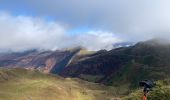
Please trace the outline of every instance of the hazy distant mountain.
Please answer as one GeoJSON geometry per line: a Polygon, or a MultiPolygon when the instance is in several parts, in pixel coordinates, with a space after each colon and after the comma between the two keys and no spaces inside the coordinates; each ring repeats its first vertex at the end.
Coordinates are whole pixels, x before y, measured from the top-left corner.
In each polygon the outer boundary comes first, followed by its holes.
{"type": "Polygon", "coordinates": [[[113,46],[114,48],[127,47],[132,46],[136,43],[132,42],[123,42],[119,43],[115,43],[113,46]]]}

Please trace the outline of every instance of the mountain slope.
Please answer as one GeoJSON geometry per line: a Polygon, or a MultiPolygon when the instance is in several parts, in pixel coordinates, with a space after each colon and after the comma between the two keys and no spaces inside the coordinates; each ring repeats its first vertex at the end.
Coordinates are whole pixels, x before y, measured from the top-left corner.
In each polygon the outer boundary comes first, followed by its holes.
{"type": "Polygon", "coordinates": [[[35,69],[40,70],[47,73],[51,72],[54,73],[58,73],[58,70],[61,71],[73,56],[81,49],[78,48],[76,48],[71,50],[55,51],[40,51],[34,50],[22,52],[14,53],[8,53],[1,55],[0,56],[0,66],[2,67],[13,68],[17,67],[29,69],[35,69]]]}
{"type": "Polygon", "coordinates": [[[44,74],[38,71],[31,71],[23,69],[16,68],[14,69],[0,69],[0,100],[108,100],[113,99],[115,94],[112,88],[113,87],[108,87],[101,85],[87,82],[77,79],[69,79],[71,78],[65,79],[55,75],[48,74],[44,74]]]}
{"type": "Polygon", "coordinates": [[[54,65],[51,70],[50,73],[55,73],[56,74],[57,73],[58,74],[63,71],[66,66],[67,66],[70,61],[76,54],[77,53],[82,49],[78,48],[75,49],[69,52],[71,53],[65,57],[64,58],[63,60],[62,57],[58,58],[61,59],[62,59],[62,60],[54,65]]]}
{"type": "Polygon", "coordinates": [[[61,75],[65,77],[77,77],[85,80],[102,83],[109,85],[121,86],[125,83],[130,87],[132,88],[137,86],[139,81],[143,79],[152,79],[156,80],[163,79],[169,77],[170,77],[170,48],[170,44],[162,43],[158,42],[155,40],[149,40],[151,41],[141,42],[133,46],[127,47],[123,47],[104,52],[101,53],[82,61],[76,62],[71,64],[67,67],[64,70],[61,75]]]}

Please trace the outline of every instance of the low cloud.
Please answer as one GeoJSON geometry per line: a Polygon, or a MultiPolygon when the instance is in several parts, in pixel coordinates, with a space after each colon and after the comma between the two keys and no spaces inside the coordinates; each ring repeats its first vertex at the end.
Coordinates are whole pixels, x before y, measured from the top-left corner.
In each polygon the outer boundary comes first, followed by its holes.
{"type": "Polygon", "coordinates": [[[73,40],[74,42],[73,41],[74,46],[78,45],[88,48],[90,50],[96,50],[105,49],[109,50],[113,48],[113,44],[116,43],[123,42],[123,40],[117,36],[110,32],[96,31],[90,31],[87,33],[75,36],[73,40]]]}
{"type": "Polygon", "coordinates": [[[64,26],[56,22],[52,21],[47,21],[40,18],[31,17],[27,16],[13,16],[8,13],[4,12],[0,12],[0,49],[5,50],[19,51],[31,49],[41,49],[50,50],[66,48],[70,47],[81,46],[85,47],[88,49],[94,50],[105,49],[111,49],[113,44],[122,41],[112,33],[111,32],[97,31],[90,31],[86,33],[74,35],[67,34],[68,32],[67,28],[64,26]]]}
{"type": "Polygon", "coordinates": [[[126,38],[127,41],[135,41],[135,42],[143,40],[147,40],[153,38],[166,38],[170,40],[168,37],[169,37],[170,33],[170,0],[23,0],[15,0],[15,2],[11,2],[11,0],[0,0],[0,4],[1,8],[2,9],[6,10],[15,14],[23,14],[37,16],[42,17],[46,16],[51,18],[50,19],[54,20],[63,24],[67,24],[70,29],[76,29],[80,27],[86,27],[91,29],[102,30],[106,30],[112,33],[115,33],[126,38]]]}

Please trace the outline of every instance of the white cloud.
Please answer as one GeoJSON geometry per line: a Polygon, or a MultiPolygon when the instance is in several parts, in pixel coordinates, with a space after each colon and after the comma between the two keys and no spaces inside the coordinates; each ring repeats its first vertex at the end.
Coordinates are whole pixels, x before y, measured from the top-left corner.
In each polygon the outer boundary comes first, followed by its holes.
{"type": "Polygon", "coordinates": [[[110,30],[111,31],[115,33],[117,33],[125,35],[127,39],[137,41],[145,39],[147,39],[155,37],[166,37],[170,35],[170,4],[170,0],[42,0],[35,0],[30,0],[24,3],[28,4],[31,10],[36,12],[40,15],[50,15],[59,20],[62,22],[68,23],[72,27],[82,26],[86,25],[93,28],[110,30]]]}
{"type": "Polygon", "coordinates": [[[72,47],[78,46],[82,46],[92,50],[104,49],[108,49],[112,48],[113,43],[121,42],[119,41],[121,40],[112,33],[100,31],[92,31],[85,33],[72,36],[73,35],[65,34],[67,33],[67,29],[63,26],[55,22],[50,21],[46,21],[42,19],[26,16],[13,16],[5,12],[1,12],[0,15],[0,48],[5,50],[10,49],[8,50],[18,51],[32,49],[58,49],[72,47]]]}
{"type": "Polygon", "coordinates": [[[82,45],[82,46],[87,47],[92,50],[107,49],[108,49],[108,50],[113,48],[113,44],[115,43],[122,42],[122,40],[113,34],[114,33],[99,31],[91,31],[86,34],[82,35],[81,34],[78,38],[78,41],[80,41],[82,45]]]}
{"type": "Polygon", "coordinates": [[[13,50],[23,50],[35,48],[50,49],[56,44],[66,37],[66,34],[63,33],[65,32],[64,28],[57,24],[52,22],[46,22],[41,19],[24,16],[12,16],[8,14],[4,13],[1,13],[0,16],[0,28],[1,26],[0,33],[0,47],[3,48],[7,48],[13,50]]]}
{"type": "Polygon", "coordinates": [[[106,49],[108,50],[113,49],[113,44],[116,43],[122,42],[123,40],[116,36],[112,33],[111,32],[97,31],[89,31],[88,33],[75,36],[74,38],[74,42],[73,45],[76,46],[80,45],[89,49],[90,50],[95,50],[106,49]]]}
{"type": "Polygon", "coordinates": [[[0,2],[0,6],[6,10],[13,12],[19,12],[23,13],[24,12],[27,14],[32,14],[36,16],[49,16],[53,17],[53,19],[58,21],[61,23],[66,23],[71,28],[84,27],[85,26],[92,28],[92,29],[107,30],[111,31],[113,33],[118,33],[123,36],[127,38],[127,40],[132,41],[138,41],[156,37],[165,37],[167,38],[170,34],[170,0],[23,0],[15,0],[15,2],[11,2],[10,0],[1,0],[0,2]]]}

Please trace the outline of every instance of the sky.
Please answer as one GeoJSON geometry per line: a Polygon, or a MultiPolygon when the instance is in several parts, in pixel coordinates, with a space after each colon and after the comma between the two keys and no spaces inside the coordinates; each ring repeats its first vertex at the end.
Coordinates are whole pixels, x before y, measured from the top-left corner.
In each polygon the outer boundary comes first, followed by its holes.
{"type": "Polygon", "coordinates": [[[0,50],[6,50],[19,51],[31,49],[38,49],[53,50],[81,46],[91,50],[108,49],[108,50],[113,48],[113,44],[117,43],[126,42],[137,42],[146,40],[154,38],[164,38],[169,39],[170,33],[170,0],[12,0],[0,0],[0,50]]]}

